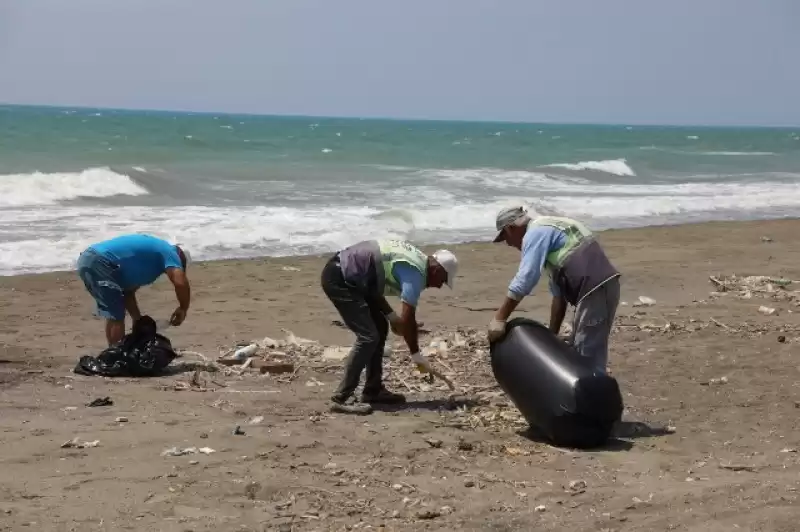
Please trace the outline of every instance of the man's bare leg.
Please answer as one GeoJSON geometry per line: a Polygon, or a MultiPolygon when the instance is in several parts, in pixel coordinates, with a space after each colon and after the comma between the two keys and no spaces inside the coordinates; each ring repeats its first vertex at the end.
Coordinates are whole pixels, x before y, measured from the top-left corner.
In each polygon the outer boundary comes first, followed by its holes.
{"type": "Polygon", "coordinates": [[[125,333],[125,324],[124,320],[120,321],[116,320],[106,320],[106,335],[109,346],[112,346],[123,338],[125,333]]]}

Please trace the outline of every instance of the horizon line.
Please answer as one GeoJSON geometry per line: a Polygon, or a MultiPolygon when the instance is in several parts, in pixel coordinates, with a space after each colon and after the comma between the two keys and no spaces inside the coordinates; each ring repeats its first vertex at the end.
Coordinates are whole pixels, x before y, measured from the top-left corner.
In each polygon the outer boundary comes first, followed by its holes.
{"type": "Polygon", "coordinates": [[[373,121],[418,122],[434,122],[476,124],[541,125],[549,126],[560,125],[573,126],[616,127],[685,128],[692,127],[708,129],[719,128],[762,129],[791,129],[800,127],[800,124],[790,125],[746,124],[661,123],[651,122],[618,122],[544,121],[509,120],[427,118],[413,117],[379,116],[324,115],[281,113],[239,112],[208,110],[201,111],[160,108],[128,107],[109,107],[84,105],[38,104],[4,102],[0,101],[0,107],[41,108],[50,109],[135,112],[167,114],[198,115],[218,115],[242,117],[354,120],[373,121]]]}

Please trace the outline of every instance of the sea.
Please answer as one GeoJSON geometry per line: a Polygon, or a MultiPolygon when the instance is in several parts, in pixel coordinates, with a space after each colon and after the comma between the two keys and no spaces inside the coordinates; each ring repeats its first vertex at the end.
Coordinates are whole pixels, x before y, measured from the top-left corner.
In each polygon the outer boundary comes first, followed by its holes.
{"type": "Polygon", "coordinates": [[[186,245],[197,260],[327,253],[363,239],[388,236],[425,244],[490,240],[493,236],[495,211],[516,202],[527,205],[534,213],[574,216],[596,229],[630,227],[704,221],[778,218],[800,216],[800,128],[734,128],[462,122],[266,116],[76,108],[0,106],[0,276],[70,269],[83,249],[95,242],[125,233],[146,232],[186,245]]]}

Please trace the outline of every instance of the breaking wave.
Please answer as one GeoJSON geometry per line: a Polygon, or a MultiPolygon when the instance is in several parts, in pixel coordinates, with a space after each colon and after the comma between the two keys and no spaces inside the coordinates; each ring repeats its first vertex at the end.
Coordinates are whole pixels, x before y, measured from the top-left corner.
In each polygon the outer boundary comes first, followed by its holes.
{"type": "Polygon", "coordinates": [[[45,205],[50,205],[79,198],[102,198],[121,195],[132,196],[146,195],[150,192],[126,175],[117,173],[108,168],[92,168],[77,172],[71,172],[12,174],[0,175],[0,207],[15,207],[45,205]]]}
{"type": "Polygon", "coordinates": [[[627,163],[626,159],[617,159],[613,160],[586,161],[575,163],[559,163],[546,165],[543,167],[556,168],[562,168],[574,171],[583,171],[587,170],[607,173],[613,175],[631,177],[636,176],[635,172],[627,163]]]}

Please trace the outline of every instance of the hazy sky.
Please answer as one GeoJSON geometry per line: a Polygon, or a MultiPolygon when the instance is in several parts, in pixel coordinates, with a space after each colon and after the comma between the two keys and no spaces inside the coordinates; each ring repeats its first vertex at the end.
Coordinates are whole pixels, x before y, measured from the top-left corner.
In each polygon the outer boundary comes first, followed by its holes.
{"type": "Polygon", "coordinates": [[[800,124],[800,0],[270,0],[0,0],[0,102],[18,103],[289,114],[573,122],[736,124],[800,124]]]}

